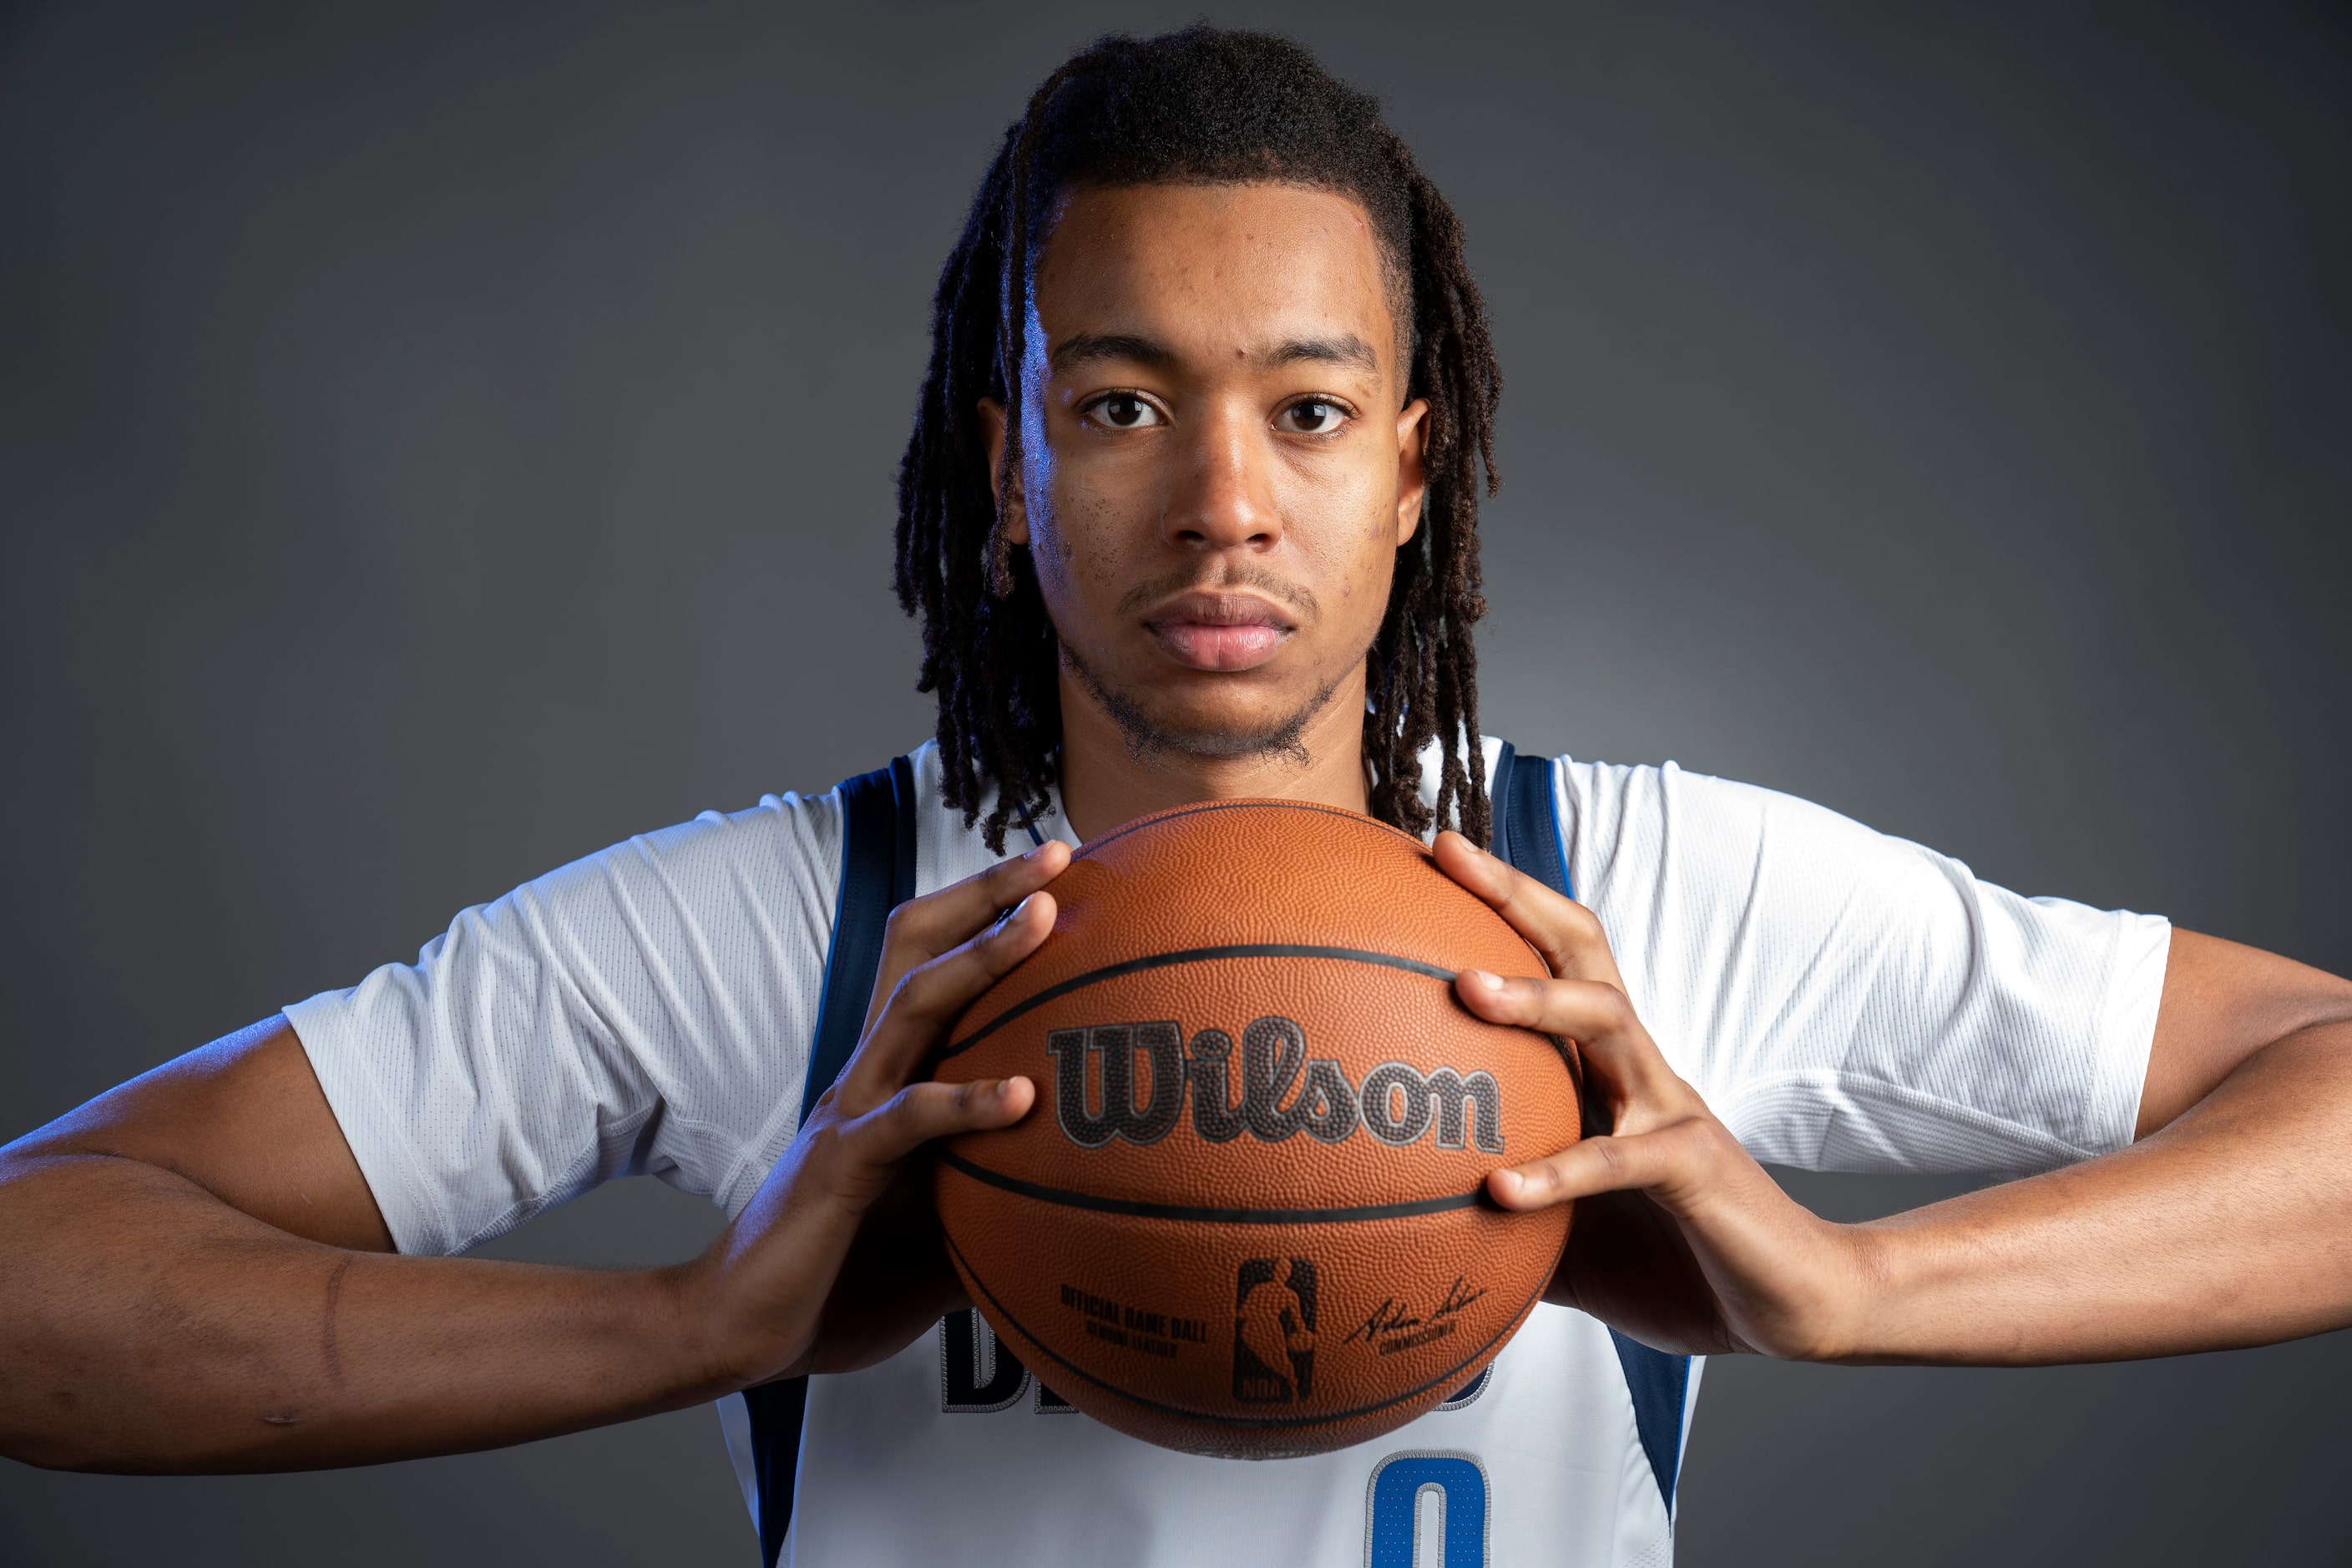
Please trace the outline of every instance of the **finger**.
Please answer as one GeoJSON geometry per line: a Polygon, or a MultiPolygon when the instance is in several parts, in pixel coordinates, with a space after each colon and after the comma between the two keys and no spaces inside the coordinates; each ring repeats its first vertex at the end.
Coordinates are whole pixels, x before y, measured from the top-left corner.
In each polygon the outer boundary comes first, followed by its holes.
{"type": "Polygon", "coordinates": [[[1440,868],[1497,911],[1534,949],[1553,974],[1563,978],[1597,980],[1622,986],[1622,981],[1599,920],[1591,911],[1476,847],[1460,834],[1450,830],[1440,833],[1433,848],[1440,868]]]}
{"type": "Polygon", "coordinates": [[[1643,1106],[1643,1119],[1685,1112],[1688,1089],[1645,1029],[1622,990],[1598,981],[1551,980],[1503,976],[1473,968],[1457,975],[1454,991],[1467,1009],[1490,1022],[1526,1028],[1576,1043],[1583,1066],[1594,1069],[1621,1100],[1643,1106]]]}
{"type": "Polygon", "coordinates": [[[1678,1194],[1704,1190],[1719,1152],[1716,1127],[1703,1120],[1691,1117],[1643,1133],[1589,1138],[1548,1158],[1489,1173],[1487,1193],[1507,1210],[1533,1210],[1613,1191],[1647,1191],[1672,1208],[1678,1194]]]}
{"type": "Polygon", "coordinates": [[[950,886],[898,906],[891,914],[865,1025],[869,1031],[887,1000],[906,973],[967,941],[1058,876],[1069,865],[1070,847],[1055,839],[1045,843],[950,886]]]}
{"type": "Polygon", "coordinates": [[[1067,867],[1071,850],[1057,839],[1052,840],[935,892],[902,904],[892,914],[889,937],[921,951],[920,962],[937,956],[964,942],[1034,892],[1046,886],[1067,867]]]}
{"type": "Polygon", "coordinates": [[[1641,1026],[1625,994],[1613,985],[1590,980],[1550,980],[1522,976],[1506,976],[1475,968],[1463,970],[1455,979],[1455,993],[1468,1009],[1487,1021],[1570,1037],[1590,1046],[1641,1026]]]}
{"type": "Polygon", "coordinates": [[[1050,892],[1033,892],[977,936],[908,971],[894,987],[842,1076],[847,1112],[856,1115],[896,1091],[970,1003],[1035,950],[1052,930],[1058,907],[1050,892]]]}
{"type": "Polygon", "coordinates": [[[928,1081],[908,1086],[849,1127],[846,1146],[856,1159],[873,1165],[895,1163],[932,1140],[965,1132],[1001,1129],[1018,1121],[1034,1104],[1035,1089],[1031,1079],[1016,1077],[950,1085],[928,1081]]]}

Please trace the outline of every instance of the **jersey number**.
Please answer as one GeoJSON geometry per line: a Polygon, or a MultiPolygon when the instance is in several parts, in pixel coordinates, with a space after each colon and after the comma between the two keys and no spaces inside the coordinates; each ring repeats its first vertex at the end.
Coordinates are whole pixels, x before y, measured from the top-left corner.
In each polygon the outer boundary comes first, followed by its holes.
{"type": "Polygon", "coordinates": [[[1424,1562],[1423,1526],[1429,1523],[1443,1549],[1435,1560],[1445,1568],[1483,1568],[1487,1560],[1489,1500],[1486,1476],[1475,1455],[1449,1451],[1403,1451],[1385,1458],[1374,1468],[1367,1492],[1366,1568],[1417,1568],[1424,1562]]]}

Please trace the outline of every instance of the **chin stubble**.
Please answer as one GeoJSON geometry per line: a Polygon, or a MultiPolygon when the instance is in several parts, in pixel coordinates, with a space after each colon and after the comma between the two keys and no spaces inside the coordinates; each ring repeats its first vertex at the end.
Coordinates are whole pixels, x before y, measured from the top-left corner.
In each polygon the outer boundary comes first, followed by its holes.
{"type": "Polygon", "coordinates": [[[1228,759],[1255,756],[1305,769],[1313,761],[1302,740],[1306,728],[1333,699],[1344,677],[1337,677],[1286,718],[1251,731],[1181,731],[1166,727],[1134,700],[1101,680],[1066,642],[1059,650],[1065,665],[1119,728],[1129,758],[1142,766],[1164,767],[1176,758],[1228,759]]]}

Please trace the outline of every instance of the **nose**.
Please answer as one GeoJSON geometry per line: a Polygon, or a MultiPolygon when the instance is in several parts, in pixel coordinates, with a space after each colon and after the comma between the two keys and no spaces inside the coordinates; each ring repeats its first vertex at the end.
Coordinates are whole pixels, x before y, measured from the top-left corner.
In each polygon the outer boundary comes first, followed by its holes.
{"type": "Polygon", "coordinates": [[[1255,414],[1235,408],[1195,422],[1184,447],[1180,478],[1171,493],[1162,530],[1169,543],[1197,551],[1265,550],[1279,542],[1283,530],[1273,492],[1268,447],[1255,414]]]}

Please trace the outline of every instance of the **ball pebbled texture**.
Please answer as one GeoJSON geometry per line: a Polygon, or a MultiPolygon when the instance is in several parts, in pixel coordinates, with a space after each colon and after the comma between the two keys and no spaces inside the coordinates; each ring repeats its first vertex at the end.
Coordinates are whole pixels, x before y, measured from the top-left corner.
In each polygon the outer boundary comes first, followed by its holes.
{"type": "Polygon", "coordinates": [[[969,1007],[935,1063],[942,1082],[1028,1075],[1039,1087],[1037,1106],[1015,1127],[951,1139],[940,1152],[936,1195],[951,1257],[976,1306],[1005,1345],[1063,1398],[1115,1428],[1175,1449],[1250,1458],[1317,1453],[1377,1437],[1443,1402],[1482,1372],[1539,1300],[1568,1234],[1570,1206],[1512,1215],[1483,1197],[1486,1173],[1567,1148],[1579,1135],[1576,1084],[1561,1046],[1544,1036],[1477,1019],[1453,994],[1460,968],[1540,977],[1546,968],[1507,922],[1439,870],[1425,846],[1354,812],[1288,801],[1231,801],[1189,805],[1139,819],[1087,844],[1055,884],[1057,924],[1041,950],[969,1007]]]}

